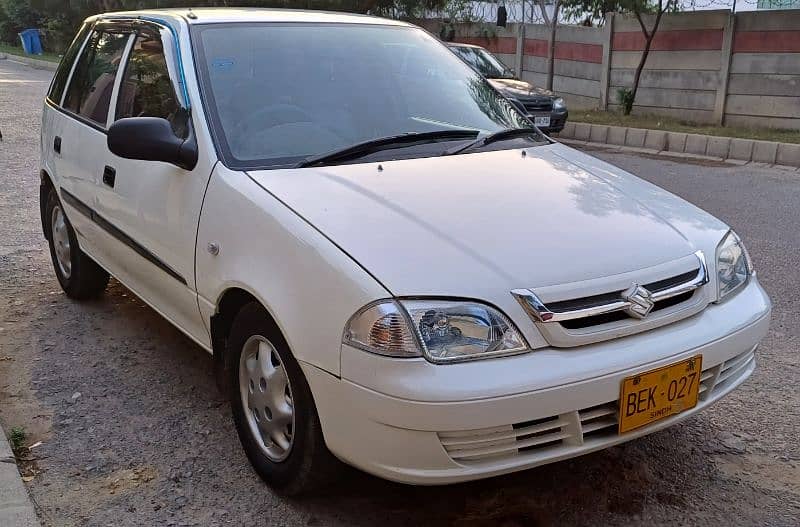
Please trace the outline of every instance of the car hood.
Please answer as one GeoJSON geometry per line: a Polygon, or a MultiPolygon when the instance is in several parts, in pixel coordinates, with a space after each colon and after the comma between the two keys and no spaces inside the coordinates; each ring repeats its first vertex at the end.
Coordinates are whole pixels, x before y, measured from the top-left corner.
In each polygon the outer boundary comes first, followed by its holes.
{"type": "Polygon", "coordinates": [[[490,84],[503,93],[512,96],[544,96],[553,97],[557,95],[554,92],[540,87],[535,86],[525,81],[513,79],[487,79],[490,84]]]}
{"type": "Polygon", "coordinates": [[[556,143],[522,150],[504,150],[442,157],[296,169],[255,171],[249,173],[254,180],[328,237],[395,295],[435,295],[492,299],[515,288],[533,288],[605,277],[661,264],[690,255],[699,248],[712,251],[725,232],[724,224],[673,195],[602,162],[556,143]]]}

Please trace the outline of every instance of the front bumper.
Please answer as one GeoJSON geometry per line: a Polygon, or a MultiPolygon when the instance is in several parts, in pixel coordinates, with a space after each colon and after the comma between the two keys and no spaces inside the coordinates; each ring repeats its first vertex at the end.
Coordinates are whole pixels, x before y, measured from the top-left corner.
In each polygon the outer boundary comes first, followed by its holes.
{"type": "MultiPolygon", "coordinates": [[[[558,111],[552,111],[550,114],[550,126],[539,126],[540,130],[545,133],[557,133],[563,130],[568,117],[568,111],[566,109],[558,111]]],[[[546,114],[530,114],[526,116],[533,121],[535,116],[542,115],[548,115],[546,114]]]]}
{"type": "Polygon", "coordinates": [[[755,369],[754,351],[769,327],[770,303],[755,279],[735,297],[721,304],[713,305],[694,317],[645,333],[580,348],[541,350],[515,357],[450,365],[433,365],[421,360],[388,359],[346,347],[342,349],[342,379],[309,365],[301,364],[315,398],[327,446],[341,459],[372,474],[391,480],[416,484],[444,484],[493,476],[545,464],[602,449],[665,428],[702,410],[741,384],[755,369]],[[703,371],[700,399],[696,408],[619,436],[616,426],[616,406],[621,379],[702,353],[703,371]]]}

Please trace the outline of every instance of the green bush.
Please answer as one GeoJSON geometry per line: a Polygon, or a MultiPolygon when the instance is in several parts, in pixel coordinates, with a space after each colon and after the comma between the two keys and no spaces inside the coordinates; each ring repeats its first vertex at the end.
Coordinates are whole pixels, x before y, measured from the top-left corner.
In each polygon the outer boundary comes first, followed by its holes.
{"type": "Polygon", "coordinates": [[[633,93],[630,89],[626,88],[619,88],[617,92],[619,102],[622,106],[623,111],[624,115],[628,115],[631,113],[634,102],[634,97],[633,93]]]}
{"type": "Polygon", "coordinates": [[[18,34],[22,30],[38,26],[41,16],[27,1],[13,0],[0,0],[0,41],[15,45],[20,45],[20,40],[18,34]]]}
{"type": "Polygon", "coordinates": [[[27,435],[25,431],[22,427],[13,427],[10,432],[10,436],[9,439],[13,450],[17,451],[23,447],[26,439],[27,435]]]}

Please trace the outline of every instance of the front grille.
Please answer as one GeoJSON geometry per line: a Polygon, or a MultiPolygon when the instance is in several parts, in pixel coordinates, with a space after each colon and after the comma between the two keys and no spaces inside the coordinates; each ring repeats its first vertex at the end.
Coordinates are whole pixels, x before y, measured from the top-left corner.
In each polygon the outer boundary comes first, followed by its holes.
{"type": "Polygon", "coordinates": [[[702,311],[708,303],[705,285],[709,281],[703,253],[699,251],[692,255],[659,266],[621,275],[590,280],[591,284],[559,284],[535,289],[516,289],[511,292],[534,322],[544,338],[554,347],[575,347],[634,334],[652,329],[684,319],[702,311]],[[579,291],[588,287],[592,295],[574,297],[565,291],[579,291]]]}
{"type": "MultiPolygon", "coordinates": [[[[601,441],[618,435],[618,401],[614,401],[558,415],[501,426],[475,430],[443,432],[438,433],[439,440],[450,457],[461,464],[478,464],[486,460],[499,460],[523,456],[550,457],[586,445],[591,446],[593,441],[601,441]]],[[[729,387],[742,377],[754,359],[754,348],[718,365],[704,370],[701,374],[698,405],[729,387]]]]}
{"type": "MultiPolygon", "coordinates": [[[[548,307],[555,312],[562,312],[593,307],[606,304],[619,299],[623,290],[614,292],[557,302],[548,302],[548,307]]],[[[615,312],[563,321],[560,324],[567,329],[580,329],[623,320],[630,318],[624,311],[615,312]]],[[[691,280],[697,276],[698,270],[685,273],[643,285],[653,294],[687,282],[691,280]]],[[[679,304],[693,297],[694,290],[680,295],[655,302],[651,313],[679,304]]]]}
{"type": "Polygon", "coordinates": [[[548,112],[552,111],[552,100],[548,98],[539,98],[535,99],[525,99],[520,101],[529,113],[540,112],[548,112]]]}
{"type": "MultiPolygon", "coordinates": [[[[618,321],[629,319],[629,317],[625,312],[616,312],[565,321],[561,322],[562,326],[568,329],[581,329],[618,321]]],[[[693,296],[694,292],[689,292],[660,301],[655,303],[651,313],[655,313],[659,311],[673,306],[689,300],[693,296]]]]}

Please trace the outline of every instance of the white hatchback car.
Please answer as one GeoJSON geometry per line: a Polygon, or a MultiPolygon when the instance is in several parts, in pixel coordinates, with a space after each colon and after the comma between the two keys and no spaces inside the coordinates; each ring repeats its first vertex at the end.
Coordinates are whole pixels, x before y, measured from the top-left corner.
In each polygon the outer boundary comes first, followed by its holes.
{"type": "Polygon", "coordinates": [[[598,450],[674,424],[726,395],[753,373],[755,349],[769,327],[770,306],[740,239],[722,222],[686,202],[615,167],[546,138],[498,92],[427,32],[405,23],[353,15],[298,11],[197,9],[105,14],[87,19],[59,66],[45,103],[41,141],[41,214],[58,280],[70,298],[100,295],[112,274],[213,356],[220,384],[228,390],[241,443],[259,475],[275,488],[294,493],[325,479],[334,456],[377,476],[408,483],[441,484],[502,474],[598,450]]]}

